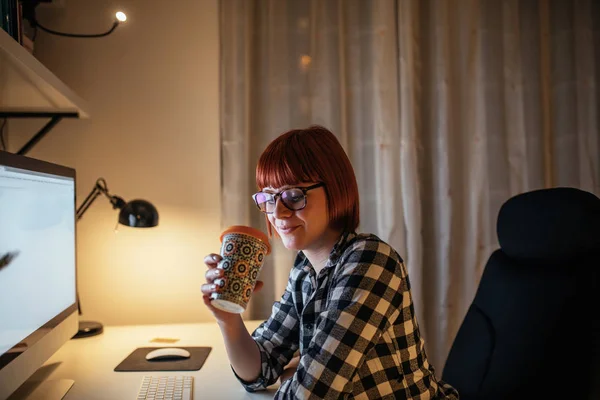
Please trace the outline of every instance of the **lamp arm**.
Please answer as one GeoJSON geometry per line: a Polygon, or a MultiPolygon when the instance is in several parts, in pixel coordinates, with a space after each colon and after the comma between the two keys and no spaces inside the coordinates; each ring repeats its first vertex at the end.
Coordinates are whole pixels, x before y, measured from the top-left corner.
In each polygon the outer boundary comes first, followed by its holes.
{"type": "Polygon", "coordinates": [[[76,211],[76,218],[77,220],[81,219],[83,215],[91,205],[94,201],[100,194],[100,193],[95,186],[93,189],[85,200],[76,211]]]}
{"type": "Polygon", "coordinates": [[[113,197],[109,194],[106,182],[103,178],[99,178],[96,182],[94,187],[83,202],[79,207],[76,212],[76,218],[77,220],[81,219],[83,215],[99,195],[104,194],[113,204],[113,197]]]}

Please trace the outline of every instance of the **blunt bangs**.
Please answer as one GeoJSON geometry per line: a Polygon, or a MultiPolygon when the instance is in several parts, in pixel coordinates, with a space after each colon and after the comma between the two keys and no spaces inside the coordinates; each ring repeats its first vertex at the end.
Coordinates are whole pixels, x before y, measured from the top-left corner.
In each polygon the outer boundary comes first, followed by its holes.
{"type": "Polygon", "coordinates": [[[257,165],[256,172],[256,183],[259,191],[266,187],[277,188],[290,185],[296,185],[305,182],[321,182],[320,174],[317,171],[309,169],[307,163],[315,165],[305,158],[305,156],[298,151],[297,140],[285,140],[284,136],[291,137],[296,131],[290,131],[270,144],[265,150],[261,156],[257,165]]]}
{"type": "MultiPolygon", "coordinates": [[[[326,195],[330,222],[334,226],[347,231],[355,231],[359,223],[359,198],[356,178],[351,164],[343,148],[333,133],[321,126],[312,126],[306,129],[296,129],[287,132],[278,137],[269,144],[260,157],[256,169],[256,183],[259,190],[269,187],[274,189],[306,183],[323,183],[326,195]]],[[[270,225],[267,223],[270,234],[270,225]]]]}

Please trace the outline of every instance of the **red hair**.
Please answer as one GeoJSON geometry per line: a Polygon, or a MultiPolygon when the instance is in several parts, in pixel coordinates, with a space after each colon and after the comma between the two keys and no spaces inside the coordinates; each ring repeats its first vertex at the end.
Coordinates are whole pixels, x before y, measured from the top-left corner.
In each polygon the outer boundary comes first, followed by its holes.
{"type": "MultiPolygon", "coordinates": [[[[306,129],[299,129],[291,130],[279,136],[269,144],[260,157],[256,169],[256,183],[259,190],[268,187],[277,188],[285,186],[311,182],[317,182],[324,183],[330,224],[334,228],[352,232],[356,231],[359,223],[359,199],[358,188],[353,168],[343,148],[333,133],[321,126],[312,126],[306,129]]],[[[267,223],[268,229],[271,234],[271,226],[267,223]]]]}

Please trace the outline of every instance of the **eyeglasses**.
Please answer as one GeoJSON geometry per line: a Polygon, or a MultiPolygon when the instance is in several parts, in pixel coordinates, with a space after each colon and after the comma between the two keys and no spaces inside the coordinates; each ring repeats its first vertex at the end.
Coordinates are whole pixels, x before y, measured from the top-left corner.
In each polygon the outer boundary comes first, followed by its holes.
{"type": "Polygon", "coordinates": [[[306,198],[306,193],[313,189],[324,186],[324,183],[318,183],[314,185],[306,187],[299,187],[289,188],[275,194],[271,193],[261,192],[256,193],[252,197],[260,211],[267,214],[271,214],[275,211],[276,207],[277,198],[280,197],[281,201],[285,207],[292,211],[298,211],[305,208],[307,203],[306,198]]]}

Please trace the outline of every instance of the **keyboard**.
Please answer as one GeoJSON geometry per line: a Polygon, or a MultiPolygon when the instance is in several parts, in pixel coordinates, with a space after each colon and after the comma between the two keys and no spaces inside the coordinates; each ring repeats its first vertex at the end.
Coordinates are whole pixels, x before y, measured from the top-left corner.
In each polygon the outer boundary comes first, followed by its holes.
{"type": "Polygon", "coordinates": [[[144,376],[138,393],[137,400],[192,400],[193,390],[193,376],[177,376],[144,376]]]}

